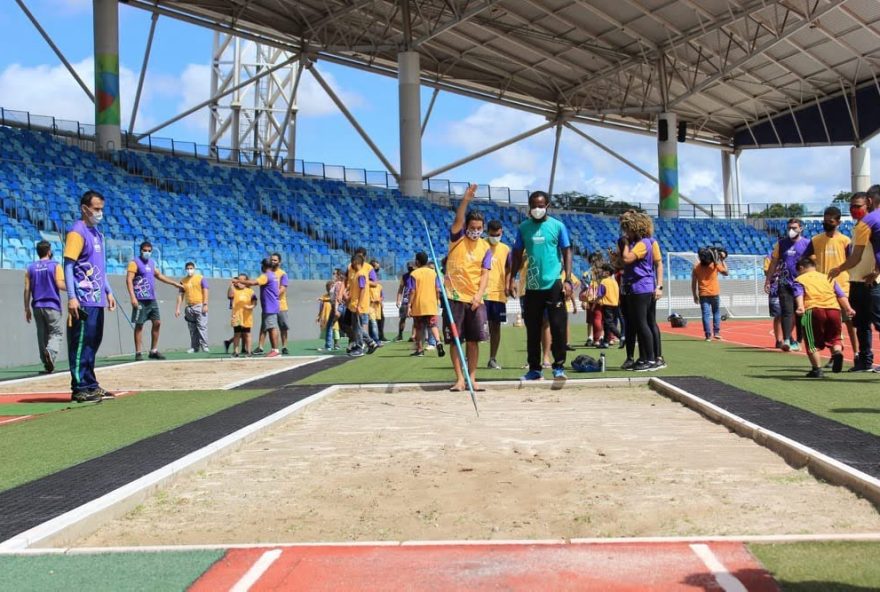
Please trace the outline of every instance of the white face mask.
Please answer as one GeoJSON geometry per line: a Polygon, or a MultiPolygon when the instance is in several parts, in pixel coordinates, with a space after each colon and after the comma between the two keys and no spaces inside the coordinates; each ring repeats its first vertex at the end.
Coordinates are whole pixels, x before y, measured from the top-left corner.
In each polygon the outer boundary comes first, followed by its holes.
{"type": "Polygon", "coordinates": [[[496,245],[500,242],[501,238],[502,237],[488,236],[487,238],[488,242],[492,245],[496,245]]]}
{"type": "Polygon", "coordinates": [[[103,211],[93,212],[89,209],[86,209],[86,214],[88,218],[91,222],[91,225],[96,225],[103,220],[103,211]]]}
{"type": "Polygon", "coordinates": [[[482,231],[478,230],[474,230],[468,229],[466,232],[466,236],[470,239],[472,240],[476,240],[480,238],[482,234],[482,231]]]}
{"type": "Polygon", "coordinates": [[[788,235],[791,239],[795,239],[796,238],[800,235],[800,231],[799,231],[795,229],[789,229],[788,234],[788,235]]]}
{"type": "Polygon", "coordinates": [[[190,277],[194,275],[195,271],[194,269],[186,269],[186,272],[187,276],[191,276],[190,277]]]}
{"type": "Polygon", "coordinates": [[[531,208],[530,213],[533,218],[537,220],[540,220],[544,218],[546,214],[546,208],[536,208],[531,208]]]}

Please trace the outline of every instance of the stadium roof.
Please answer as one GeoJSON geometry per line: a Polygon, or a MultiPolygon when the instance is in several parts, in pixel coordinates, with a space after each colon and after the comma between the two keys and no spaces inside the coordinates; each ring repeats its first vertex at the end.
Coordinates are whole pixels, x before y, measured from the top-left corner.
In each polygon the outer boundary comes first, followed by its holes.
{"type": "Polygon", "coordinates": [[[126,0],[131,5],[304,54],[313,60],[338,63],[396,76],[396,54],[408,46],[420,53],[424,84],[543,115],[650,133],[656,114],[666,107],[689,124],[688,140],[735,148],[863,143],[880,129],[880,1],[868,0],[409,0],[409,20],[400,0],[126,0]]]}

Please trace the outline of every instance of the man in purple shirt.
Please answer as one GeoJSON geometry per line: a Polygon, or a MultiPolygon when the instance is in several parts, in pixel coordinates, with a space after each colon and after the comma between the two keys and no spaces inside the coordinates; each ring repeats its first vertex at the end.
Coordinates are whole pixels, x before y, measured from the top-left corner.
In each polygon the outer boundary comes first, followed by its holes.
{"type": "Polygon", "coordinates": [[[39,260],[28,265],[25,275],[24,296],[25,317],[28,324],[33,319],[36,326],[40,358],[46,373],[52,373],[55,368],[55,361],[62,345],[62,318],[60,292],[66,290],[62,266],[52,259],[51,244],[44,240],[37,244],[36,249],[39,260]]]}
{"type": "MultiPolygon", "coordinates": [[[[803,226],[801,219],[793,218],[788,221],[787,236],[780,239],[774,248],[768,270],[777,269],[777,264],[781,262],[779,269],[777,290],[782,310],[782,323],[783,341],[781,349],[785,351],[799,351],[799,343],[802,339],[802,330],[801,323],[797,321],[795,312],[796,304],[794,285],[797,274],[797,263],[804,255],[812,242],[802,236],[803,226]],[[792,339],[792,330],[794,325],[797,340],[792,339]]],[[[764,292],[770,295],[772,278],[769,274],[765,280],[764,292]]]]}
{"type": "Polygon", "coordinates": [[[183,290],[183,285],[170,279],[160,272],[155,261],[152,261],[153,245],[148,241],[143,241],[140,246],[140,256],[128,263],[126,282],[132,305],[132,320],[134,327],[135,360],[140,362],[143,358],[142,349],[142,341],[143,327],[148,319],[151,323],[151,346],[149,354],[149,359],[166,359],[158,350],[158,343],[161,324],[159,306],[156,298],[155,281],[157,280],[183,290]]]}
{"type": "Polygon", "coordinates": [[[234,280],[233,285],[239,289],[250,286],[260,286],[260,301],[262,312],[262,325],[268,334],[271,345],[271,351],[266,355],[267,359],[281,355],[278,347],[280,339],[279,333],[278,314],[280,310],[280,289],[279,278],[274,272],[272,263],[268,257],[261,261],[261,275],[253,280],[234,280]]]}
{"type": "Polygon", "coordinates": [[[95,360],[103,337],[104,307],[115,312],[116,302],[106,275],[104,236],[96,228],[103,219],[104,197],[93,189],[84,193],[80,201],[81,219],[75,223],[67,235],[64,252],[64,276],[68,299],[68,352],[71,377],[72,399],[77,402],[98,401],[109,398],[115,398],[113,394],[101,388],[95,375],[95,360]]]}

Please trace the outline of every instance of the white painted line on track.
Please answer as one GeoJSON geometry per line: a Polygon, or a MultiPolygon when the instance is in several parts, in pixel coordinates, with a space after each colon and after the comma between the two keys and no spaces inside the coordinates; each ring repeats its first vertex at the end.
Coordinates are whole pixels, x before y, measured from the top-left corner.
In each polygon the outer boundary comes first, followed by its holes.
{"type": "Polygon", "coordinates": [[[264,553],[234,586],[230,590],[230,592],[248,592],[251,588],[260,578],[282,554],[282,549],[274,549],[264,553]]]}
{"type": "Polygon", "coordinates": [[[207,461],[214,456],[300,410],[307,405],[323,398],[339,390],[339,386],[331,386],[286,407],[208,445],[81,506],[54,518],[4,541],[0,541],[0,554],[5,551],[19,551],[56,537],[85,521],[100,522],[103,515],[114,517],[114,512],[123,512],[127,509],[126,502],[132,504],[141,499],[169,479],[207,461]]]}
{"type": "Polygon", "coordinates": [[[730,572],[706,544],[691,544],[690,548],[701,560],[712,573],[718,583],[725,592],[748,592],[744,585],[734,576],[730,572]]]}

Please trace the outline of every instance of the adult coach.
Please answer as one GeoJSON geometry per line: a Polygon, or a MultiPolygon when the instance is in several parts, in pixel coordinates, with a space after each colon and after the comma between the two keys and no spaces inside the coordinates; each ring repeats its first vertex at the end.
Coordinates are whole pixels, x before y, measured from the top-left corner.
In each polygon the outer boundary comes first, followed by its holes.
{"type": "MultiPolygon", "coordinates": [[[[804,255],[811,242],[802,236],[803,225],[801,220],[796,218],[788,219],[787,235],[779,240],[774,248],[770,264],[768,268],[773,271],[780,262],[777,288],[782,310],[782,328],[783,336],[782,351],[799,351],[799,342],[802,338],[802,329],[800,323],[796,323],[794,283],[797,276],[797,263],[804,255]],[[792,332],[794,328],[797,339],[792,339],[792,332]]],[[[772,278],[768,275],[765,279],[764,292],[770,295],[772,278]]]]}
{"type": "Polygon", "coordinates": [[[60,292],[66,290],[63,273],[63,267],[53,260],[51,246],[48,241],[42,240],[35,246],[39,260],[28,265],[25,275],[24,288],[24,305],[26,322],[30,323],[33,318],[37,331],[39,355],[46,373],[54,372],[56,359],[61,347],[63,335],[60,292]]]}
{"type": "Polygon", "coordinates": [[[850,371],[861,372],[871,372],[873,368],[872,327],[880,332],[880,286],[877,282],[880,257],[880,222],[878,215],[877,202],[880,198],[880,187],[872,186],[868,194],[860,192],[853,194],[850,201],[850,214],[857,221],[853,231],[853,245],[851,253],[844,263],[828,272],[828,277],[834,279],[844,272],[849,272],[850,290],[850,303],[856,314],[854,320],[859,348],[859,355],[850,371]],[[876,188],[877,192],[871,193],[876,188]]]}
{"type": "MultiPolygon", "coordinates": [[[[287,290],[289,283],[288,274],[281,268],[282,258],[281,253],[275,252],[269,256],[268,260],[270,264],[270,271],[275,274],[278,284],[279,295],[278,300],[279,309],[276,316],[281,343],[281,352],[284,356],[289,354],[287,347],[288,331],[289,327],[288,316],[288,311],[287,290]]],[[[267,328],[261,324],[258,340],[258,344],[253,353],[258,354],[264,354],[263,346],[267,335],[267,328]]]]}
{"type": "MultiPolygon", "coordinates": [[[[547,216],[549,197],[544,191],[535,191],[529,197],[529,216],[518,228],[512,255],[511,269],[521,269],[524,252],[529,261],[523,300],[523,313],[527,336],[527,352],[529,371],[523,376],[523,380],[542,380],[542,324],[546,314],[550,326],[553,361],[552,365],[554,378],[565,379],[567,311],[566,302],[572,291],[572,257],[571,244],[567,228],[560,220],[547,216]],[[565,281],[559,279],[564,270],[565,281]]],[[[514,276],[508,280],[508,294],[514,294],[514,276]]]]}
{"type": "Polygon", "coordinates": [[[700,305],[705,340],[710,342],[712,338],[721,340],[720,286],[718,274],[727,276],[729,272],[725,262],[726,254],[719,251],[720,260],[716,261],[712,252],[708,249],[704,248],[699,250],[698,255],[699,261],[695,265],[692,271],[692,293],[695,303],[700,305]]]}
{"type": "MultiPolygon", "coordinates": [[[[479,343],[488,339],[488,325],[484,297],[488,283],[492,255],[489,243],[482,239],[484,221],[482,213],[476,210],[468,211],[468,207],[475,194],[477,186],[472,184],[466,190],[460,203],[449,235],[450,241],[446,260],[444,281],[452,318],[445,318],[444,328],[445,342],[450,345],[453,341],[450,322],[455,324],[458,329],[461,342],[466,344],[467,361],[471,384],[476,391],[480,388],[476,381],[476,372],[479,362],[479,343]]],[[[450,390],[455,392],[466,390],[466,384],[460,356],[452,354],[452,360],[457,380],[450,390]]]]}
{"type": "Polygon", "coordinates": [[[182,278],[180,291],[177,298],[175,316],[179,318],[181,305],[185,301],[184,318],[187,324],[191,340],[191,346],[187,353],[209,352],[207,332],[208,328],[208,316],[209,286],[206,280],[201,274],[197,273],[193,262],[186,262],[185,267],[186,277],[182,278]]]}
{"type": "Polygon", "coordinates": [[[492,255],[491,266],[485,300],[490,340],[490,358],[488,362],[488,369],[502,369],[496,360],[501,338],[501,325],[506,322],[507,285],[509,280],[511,268],[511,248],[502,242],[503,230],[501,220],[491,220],[487,228],[487,239],[492,255]]]}
{"type": "Polygon", "coordinates": [[[100,387],[95,374],[95,364],[97,353],[103,339],[104,307],[116,311],[116,301],[106,277],[105,245],[104,236],[97,229],[97,225],[103,220],[104,198],[100,193],[90,190],[84,193],[80,201],[81,219],[75,223],[67,234],[64,252],[64,274],[68,300],[68,353],[71,376],[72,399],[77,402],[97,401],[114,398],[113,394],[100,387]]]}
{"type": "Polygon", "coordinates": [[[241,277],[233,282],[234,286],[239,289],[256,286],[260,286],[260,300],[262,315],[262,324],[265,328],[272,348],[265,358],[272,358],[281,355],[278,348],[280,339],[278,327],[278,313],[280,309],[279,301],[280,289],[278,277],[274,272],[270,258],[266,258],[261,261],[261,275],[254,280],[242,279],[241,277]]]}
{"type": "Polygon", "coordinates": [[[142,337],[144,325],[148,319],[151,323],[151,347],[149,353],[149,359],[166,359],[158,350],[158,344],[161,325],[159,305],[155,293],[155,280],[183,290],[182,285],[163,275],[156,264],[152,259],[153,247],[149,241],[143,241],[139,248],[140,254],[127,265],[126,283],[132,306],[132,320],[134,327],[135,361],[143,360],[142,345],[142,337]]]}

